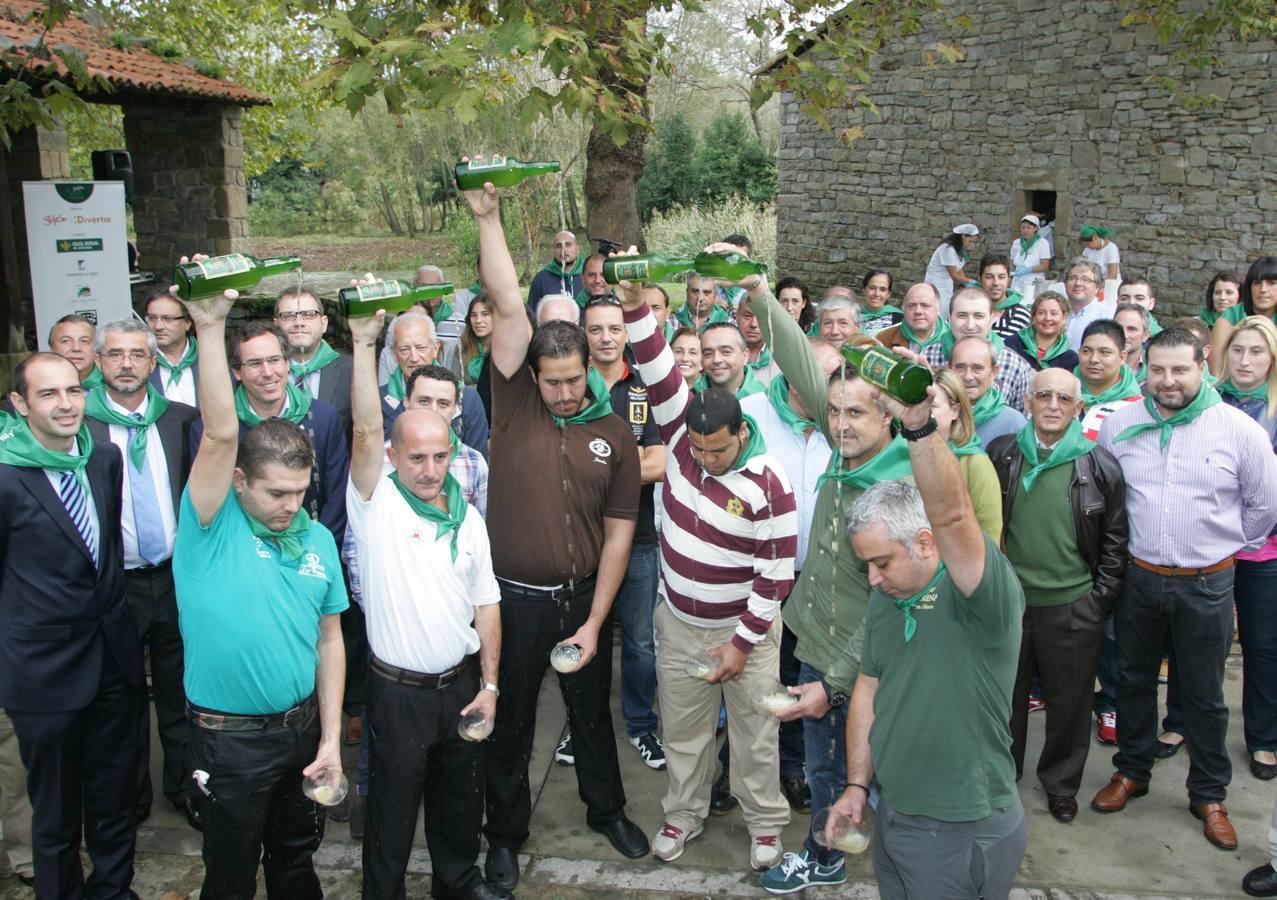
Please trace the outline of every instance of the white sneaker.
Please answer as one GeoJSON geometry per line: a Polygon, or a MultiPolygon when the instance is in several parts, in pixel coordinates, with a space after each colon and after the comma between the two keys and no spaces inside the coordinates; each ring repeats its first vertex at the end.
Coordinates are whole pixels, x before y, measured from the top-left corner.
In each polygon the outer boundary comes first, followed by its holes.
{"type": "Polygon", "coordinates": [[[778,863],[782,859],[783,851],[779,835],[756,835],[751,838],[750,863],[753,870],[766,870],[778,863]]]}
{"type": "Polygon", "coordinates": [[[673,861],[683,854],[687,842],[702,834],[702,826],[698,825],[689,831],[685,831],[678,827],[666,822],[660,831],[654,838],[651,844],[653,855],[666,862],[673,861]]]}

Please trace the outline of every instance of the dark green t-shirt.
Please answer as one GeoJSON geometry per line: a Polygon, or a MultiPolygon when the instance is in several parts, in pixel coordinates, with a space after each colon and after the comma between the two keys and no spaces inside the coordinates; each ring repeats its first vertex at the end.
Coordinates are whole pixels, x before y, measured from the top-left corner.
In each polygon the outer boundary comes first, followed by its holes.
{"type": "Polygon", "coordinates": [[[869,737],[873,764],[885,799],[898,812],[954,822],[976,821],[1013,804],[1017,795],[1009,725],[1012,690],[1017,667],[1025,599],[1014,570],[996,546],[985,536],[985,567],[982,582],[969,598],[962,597],[946,572],[935,589],[913,607],[918,626],[912,641],[904,642],[904,614],[886,594],[875,588],[870,599],[861,672],[880,681],[874,701],[875,718],[869,737]]]}

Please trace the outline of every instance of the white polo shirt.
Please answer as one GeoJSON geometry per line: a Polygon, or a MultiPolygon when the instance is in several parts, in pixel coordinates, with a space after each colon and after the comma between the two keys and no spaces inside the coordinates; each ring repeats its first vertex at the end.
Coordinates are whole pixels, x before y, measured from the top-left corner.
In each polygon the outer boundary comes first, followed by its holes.
{"type": "Polygon", "coordinates": [[[369,644],[374,655],[386,663],[415,672],[437,674],[455,667],[464,657],[480,650],[479,636],[473,624],[475,607],[499,602],[500,592],[493,572],[487,531],[481,516],[469,503],[458,536],[458,556],[452,561],[450,537],[436,541],[436,524],[417,516],[387,476],[377,483],[371,500],[364,502],[351,480],[347,487],[347,517],[357,547],[369,644]]]}

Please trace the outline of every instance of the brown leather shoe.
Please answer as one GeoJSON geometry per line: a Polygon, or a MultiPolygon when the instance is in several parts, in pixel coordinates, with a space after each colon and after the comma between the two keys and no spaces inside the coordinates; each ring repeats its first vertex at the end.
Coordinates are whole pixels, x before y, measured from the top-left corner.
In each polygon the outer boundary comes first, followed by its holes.
{"type": "Polygon", "coordinates": [[[1048,795],[1048,806],[1050,814],[1058,821],[1065,823],[1071,822],[1076,816],[1078,809],[1076,798],[1056,795],[1048,795]]]}
{"type": "Polygon", "coordinates": [[[1203,834],[1210,843],[1222,849],[1233,850],[1237,848],[1238,843],[1234,829],[1229,820],[1226,808],[1223,803],[1208,803],[1199,805],[1190,805],[1190,810],[1195,817],[1203,822],[1203,834]]]}
{"type": "Polygon", "coordinates": [[[1146,795],[1148,791],[1148,784],[1136,782],[1116,771],[1111,778],[1109,785],[1097,793],[1091,802],[1091,806],[1096,812],[1107,813],[1123,810],[1128,800],[1146,795]]]}

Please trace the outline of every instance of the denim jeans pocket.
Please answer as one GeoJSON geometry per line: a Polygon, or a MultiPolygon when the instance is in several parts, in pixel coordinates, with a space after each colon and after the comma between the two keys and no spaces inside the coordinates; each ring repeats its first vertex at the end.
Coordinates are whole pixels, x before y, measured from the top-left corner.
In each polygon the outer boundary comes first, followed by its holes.
{"type": "Polygon", "coordinates": [[[1222,571],[1197,576],[1195,580],[1197,590],[1208,600],[1214,602],[1231,602],[1234,584],[1235,568],[1231,567],[1222,571]]]}

